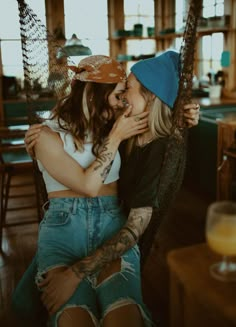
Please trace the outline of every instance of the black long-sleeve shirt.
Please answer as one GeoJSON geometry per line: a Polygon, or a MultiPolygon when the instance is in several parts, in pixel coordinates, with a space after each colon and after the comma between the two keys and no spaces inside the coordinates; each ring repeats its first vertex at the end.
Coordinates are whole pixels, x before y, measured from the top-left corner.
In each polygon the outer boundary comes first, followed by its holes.
{"type": "Polygon", "coordinates": [[[127,213],[128,213],[131,208],[150,206],[154,208],[158,208],[158,199],[157,195],[160,176],[160,172],[164,157],[168,140],[168,137],[157,139],[144,146],[136,146],[127,158],[125,154],[125,143],[121,145],[120,150],[122,162],[120,171],[119,188],[119,195],[122,203],[127,213]]]}

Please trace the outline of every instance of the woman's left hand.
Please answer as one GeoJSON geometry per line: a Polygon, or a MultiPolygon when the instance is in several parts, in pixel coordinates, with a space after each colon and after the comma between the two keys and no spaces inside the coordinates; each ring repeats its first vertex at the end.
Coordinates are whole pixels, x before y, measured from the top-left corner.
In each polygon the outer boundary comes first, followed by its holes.
{"type": "Polygon", "coordinates": [[[46,307],[50,315],[54,314],[73,294],[81,281],[78,278],[71,269],[65,268],[63,270],[59,269],[60,270],[52,271],[48,272],[46,278],[38,285],[43,291],[41,298],[42,302],[46,307]]]}
{"type": "Polygon", "coordinates": [[[116,139],[120,142],[131,137],[135,135],[141,134],[149,130],[148,123],[148,118],[149,112],[143,112],[138,115],[134,116],[130,116],[130,114],[132,110],[132,106],[130,104],[129,106],[122,115],[119,116],[114,123],[109,135],[110,138],[116,139]]]}
{"type": "Polygon", "coordinates": [[[198,125],[200,112],[200,108],[199,104],[192,103],[190,104],[186,104],[184,107],[184,113],[185,121],[187,125],[188,128],[194,127],[194,126],[198,125]]]}
{"type": "Polygon", "coordinates": [[[34,158],[35,156],[34,151],[34,147],[37,142],[38,139],[43,126],[42,124],[34,124],[30,126],[25,135],[24,141],[26,148],[26,150],[31,157],[34,158]]]}

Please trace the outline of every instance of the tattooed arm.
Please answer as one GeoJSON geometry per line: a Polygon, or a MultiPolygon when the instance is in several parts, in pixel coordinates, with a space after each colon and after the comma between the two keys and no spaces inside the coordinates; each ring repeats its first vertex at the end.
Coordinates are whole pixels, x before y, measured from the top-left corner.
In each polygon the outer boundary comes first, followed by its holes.
{"type": "Polygon", "coordinates": [[[141,133],[147,130],[146,125],[147,124],[146,113],[142,114],[142,122],[137,122],[131,117],[127,117],[121,116],[115,123],[106,140],[105,140],[97,158],[89,167],[85,169],[78,164],[72,157],[65,152],[62,140],[58,134],[47,127],[44,127],[39,135],[35,148],[35,153],[36,157],[42,164],[49,174],[55,179],[73,191],[86,196],[97,196],[99,191],[110,170],[112,163],[121,141],[133,135],[141,133]]]}
{"type": "Polygon", "coordinates": [[[92,254],[74,264],[63,272],[59,272],[53,276],[47,277],[39,286],[45,288],[42,297],[42,301],[47,308],[50,314],[55,313],[61,305],[65,303],[75,291],[82,279],[99,271],[114,260],[118,258],[129,249],[136,244],[148,225],[152,214],[152,207],[143,207],[139,208],[135,208],[131,209],[127,222],[121,230],[111,239],[106,242],[92,254]]]}
{"type": "Polygon", "coordinates": [[[70,267],[71,269],[80,280],[89,275],[101,270],[105,266],[110,263],[114,260],[121,257],[126,251],[136,244],[148,225],[151,218],[152,212],[152,207],[144,207],[140,208],[135,208],[131,209],[127,222],[123,228],[111,239],[106,242],[91,255],[79,261],[70,267]]]}

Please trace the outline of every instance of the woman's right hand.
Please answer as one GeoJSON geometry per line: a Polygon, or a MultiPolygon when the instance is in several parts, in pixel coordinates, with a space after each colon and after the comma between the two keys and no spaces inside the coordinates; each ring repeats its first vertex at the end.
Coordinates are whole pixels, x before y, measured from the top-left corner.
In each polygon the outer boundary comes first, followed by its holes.
{"type": "Polygon", "coordinates": [[[132,111],[132,106],[130,105],[121,116],[119,116],[117,120],[115,122],[109,135],[113,137],[114,137],[121,142],[122,141],[131,137],[135,135],[144,133],[144,132],[148,131],[148,118],[149,112],[144,112],[134,116],[130,116],[130,115],[132,111]]]}
{"type": "Polygon", "coordinates": [[[26,148],[27,153],[33,158],[35,157],[34,151],[34,147],[37,142],[39,136],[43,126],[42,124],[35,124],[30,126],[25,135],[24,141],[26,148]]]}

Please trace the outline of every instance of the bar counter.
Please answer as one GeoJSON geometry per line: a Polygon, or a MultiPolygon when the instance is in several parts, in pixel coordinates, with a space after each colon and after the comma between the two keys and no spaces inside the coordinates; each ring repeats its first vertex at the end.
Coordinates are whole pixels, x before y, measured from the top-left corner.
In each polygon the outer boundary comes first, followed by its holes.
{"type": "Polygon", "coordinates": [[[202,98],[194,98],[194,102],[195,101],[203,108],[219,107],[230,106],[235,106],[236,109],[236,98],[228,98],[224,97],[220,98],[214,98],[204,97],[202,98]]]}

